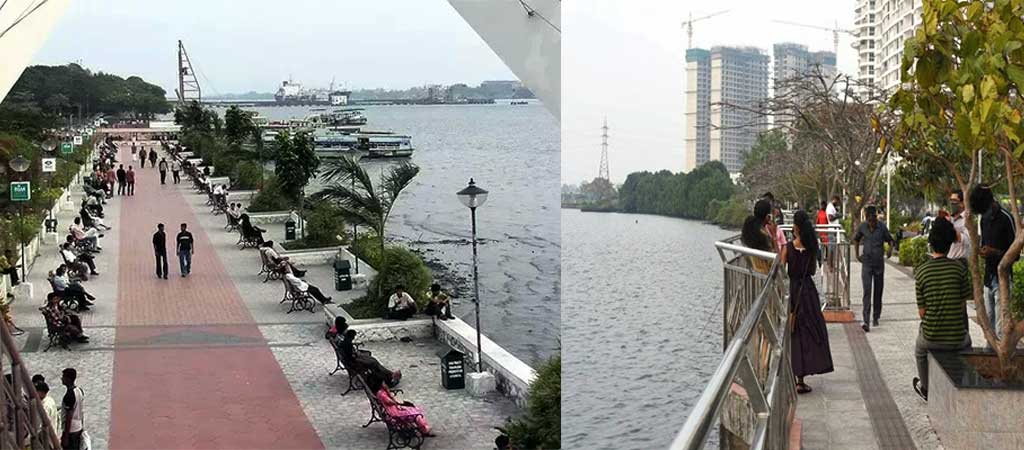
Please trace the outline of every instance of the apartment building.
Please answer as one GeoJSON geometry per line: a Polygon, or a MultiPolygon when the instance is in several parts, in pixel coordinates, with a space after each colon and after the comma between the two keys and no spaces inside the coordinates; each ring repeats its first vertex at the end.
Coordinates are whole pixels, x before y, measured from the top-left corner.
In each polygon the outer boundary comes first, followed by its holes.
{"type": "Polygon", "coordinates": [[[917,26],[921,23],[922,5],[921,0],[857,0],[855,10],[854,35],[854,47],[858,54],[858,72],[857,77],[860,82],[886,92],[892,92],[899,86],[901,61],[905,42],[912,36],[917,26]]]}

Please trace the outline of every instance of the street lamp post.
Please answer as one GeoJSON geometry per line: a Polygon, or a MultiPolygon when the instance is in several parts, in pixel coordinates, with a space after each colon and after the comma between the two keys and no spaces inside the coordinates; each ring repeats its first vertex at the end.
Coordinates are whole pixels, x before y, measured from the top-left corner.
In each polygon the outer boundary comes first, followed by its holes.
{"type": "Polygon", "coordinates": [[[474,295],[477,344],[477,372],[483,372],[482,365],[481,331],[480,320],[480,306],[478,272],[478,261],[476,231],[476,221],[475,212],[477,207],[481,206],[485,203],[488,192],[476,186],[474,181],[471,177],[467,187],[458,192],[457,195],[462,203],[471,210],[472,237],[473,265],[474,295]]]}
{"type": "MultiPolygon", "coordinates": [[[[19,154],[19,155],[9,161],[9,165],[11,169],[20,174],[21,174],[28,170],[30,163],[28,159],[19,154]]],[[[26,257],[26,250],[24,240],[22,236],[19,236],[19,241],[21,241],[22,276],[22,280],[27,280],[26,271],[27,260],[26,257]]],[[[19,202],[19,218],[24,221],[24,201],[19,202]]]]}

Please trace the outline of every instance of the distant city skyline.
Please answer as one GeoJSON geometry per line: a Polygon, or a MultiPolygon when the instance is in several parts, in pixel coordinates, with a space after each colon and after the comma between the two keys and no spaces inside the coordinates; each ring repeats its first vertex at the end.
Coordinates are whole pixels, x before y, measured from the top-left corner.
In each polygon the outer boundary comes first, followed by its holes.
{"type": "Polygon", "coordinates": [[[319,2],[311,0],[295,0],[282,7],[281,3],[268,0],[250,0],[242,11],[236,2],[171,1],[154,10],[152,3],[127,0],[80,0],[73,2],[33,61],[34,64],[59,65],[76,62],[87,68],[126,77],[134,74],[164,88],[173,97],[176,80],[176,40],[182,39],[195,67],[205,95],[276,91],[281,82],[290,78],[309,87],[328,87],[333,78],[338,89],[405,89],[424,85],[464,83],[474,85],[487,80],[514,80],[518,79],[446,1],[388,0],[380,2],[319,2]]]}
{"type": "MultiPolygon", "coordinates": [[[[781,0],[773,2],[757,2],[750,0],[723,0],[713,4],[612,0],[595,0],[584,4],[568,2],[563,10],[563,71],[562,182],[575,183],[596,178],[600,159],[602,119],[607,115],[609,127],[609,164],[613,183],[621,183],[629,173],[644,170],[681,172],[685,161],[685,65],[686,33],[681,24],[692,10],[694,19],[723,9],[731,12],[694,24],[694,47],[708,49],[714,46],[754,46],[770,54],[774,44],[791,42],[808,46],[810,51],[833,51],[833,36],[831,32],[772,22],[779,20],[824,27],[853,28],[855,0],[837,0],[823,8],[820,2],[805,0],[781,0]]],[[[851,46],[853,38],[841,32],[837,59],[838,71],[853,75],[857,74],[857,53],[851,46]]]]}

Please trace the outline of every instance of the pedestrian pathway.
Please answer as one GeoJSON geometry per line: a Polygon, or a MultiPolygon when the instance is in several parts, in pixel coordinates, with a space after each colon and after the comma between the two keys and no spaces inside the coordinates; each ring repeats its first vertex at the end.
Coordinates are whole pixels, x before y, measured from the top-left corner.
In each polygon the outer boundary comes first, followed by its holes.
{"type": "MultiPolygon", "coordinates": [[[[135,197],[125,198],[118,223],[122,231],[120,241],[116,332],[110,430],[110,449],[168,448],[323,448],[275,359],[202,228],[195,226],[198,221],[177,187],[160,184],[158,171],[151,168],[138,170],[135,197]],[[191,276],[181,277],[173,254],[174,238],[181,223],[191,224],[196,247],[191,276]],[[156,278],[151,239],[157,222],[163,222],[167,228],[171,275],[167,280],[156,278]]],[[[130,159],[127,149],[122,149],[121,161],[130,159]]]]}
{"type": "MultiPolygon", "coordinates": [[[[926,405],[911,388],[911,380],[916,374],[914,347],[919,324],[912,271],[890,261],[886,266],[881,323],[866,334],[860,327],[863,290],[859,281],[860,263],[853,262],[851,268],[851,306],[857,318],[856,323],[828,325],[829,339],[835,365],[835,373],[807,378],[815,392],[798,397],[797,417],[802,423],[802,448],[813,450],[919,449],[924,450],[944,449],[928,418],[926,405]]],[[[973,310],[969,309],[972,339],[976,345],[983,341],[980,328],[974,321],[973,310]]]]}
{"type": "MultiPolygon", "coordinates": [[[[27,332],[15,338],[29,371],[45,375],[51,387],[50,396],[59,399],[64,390],[59,385],[61,368],[76,367],[86,398],[85,422],[95,449],[188,448],[303,449],[319,448],[348,449],[386,448],[388,436],[382,423],[363,428],[371,413],[365,395],[338,396],[349,383],[343,372],[328,375],[335,365],[335,354],[323,337],[325,329],[322,312],[284,314],[281,282],[262,282],[256,250],[238,250],[236,233],[224,231],[224,216],[210,215],[205,195],[194,193],[190,183],[160,185],[157,169],[137,169],[136,196],[112,198],[105,207],[107,220],[113,227],[101,241],[104,251],[95,258],[102,276],[91,278],[84,286],[97,297],[96,306],[80,315],[91,343],[42,352],[46,342],[45,326],[38,308],[49,289],[45,273],[60,264],[54,245],[45,245],[28,277],[35,287],[35,300],[17,297],[11,306],[16,323],[27,332]],[[182,279],[173,250],[174,237],[181,222],[188,223],[197,243],[192,276],[182,279]],[[166,224],[170,273],[169,280],[156,279],[151,237],[159,220],[166,224]]],[[[365,347],[388,366],[403,370],[402,387],[410,400],[424,407],[438,437],[426,440],[423,449],[468,450],[491,448],[497,426],[521,412],[512,401],[496,393],[478,399],[461,390],[449,391],[440,386],[438,353],[444,347],[433,339],[416,339],[412,342],[365,342],[365,347]]],[[[329,264],[308,266],[307,280],[329,291],[334,273],[329,264]]],[[[78,209],[63,211],[56,217],[64,231],[78,209]]],[[[356,291],[334,292],[336,301],[349,301],[356,291]]],[[[277,236],[281,227],[269,226],[268,236],[277,236]]],[[[81,202],[81,192],[74,191],[74,202],[81,202]]],[[[232,200],[246,202],[244,194],[232,200]]],[[[131,160],[122,151],[121,160],[131,160]]]]}

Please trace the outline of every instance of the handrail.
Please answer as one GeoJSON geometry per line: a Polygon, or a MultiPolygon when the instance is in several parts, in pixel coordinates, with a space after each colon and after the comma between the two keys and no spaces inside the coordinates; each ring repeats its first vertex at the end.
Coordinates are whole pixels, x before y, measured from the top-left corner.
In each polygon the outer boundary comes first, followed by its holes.
{"type": "Polygon", "coordinates": [[[36,449],[36,443],[40,444],[42,449],[51,450],[61,449],[60,441],[37,396],[28,371],[19,354],[16,343],[8,328],[6,321],[0,319],[0,342],[3,346],[0,350],[0,361],[7,359],[12,368],[11,374],[16,386],[10,385],[5,378],[0,378],[0,399],[4,405],[0,405],[0,448],[23,448],[22,442],[27,438],[32,442],[31,448],[36,449]],[[16,415],[10,420],[14,427],[13,431],[7,428],[8,423],[6,403],[12,403],[14,407],[9,410],[16,415]],[[22,420],[27,418],[29,425],[25,427],[22,420]],[[28,437],[22,432],[27,428],[28,437]]]}
{"type": "MultiPolygon", "coordinates": [[[[766,382],[768,389],[761,389],[747,349],[760,324],[773,344],[784,344],[780,339],[777,330],[788,330],[787,315],[783,316],[778,327],[772,324],[765,315],[782,264],[777,254],[753,249],[725,242],[716,242],[716,247],[725,262],[724,250],[773,261],[767,277],[750,309],[745,315],[726,348],[721,361],[670,447],[671,450],[694,450],[702,448],[719,416],[733,384],[738,375],[742,384],[746,388],[756,419],[751,448],[759,449],[764,446],[768,433],[768,420],[777,392],[780,363],[789,359],[774,355],[766,382]]],[[[781,353],[781,349],[771,349],[772,353],[781,353]]],[[[785,339],[787,333],[782,333],[781,339],[785,339]]],[[[736,241],[736,236],[726,241],[736,241]]]]}

